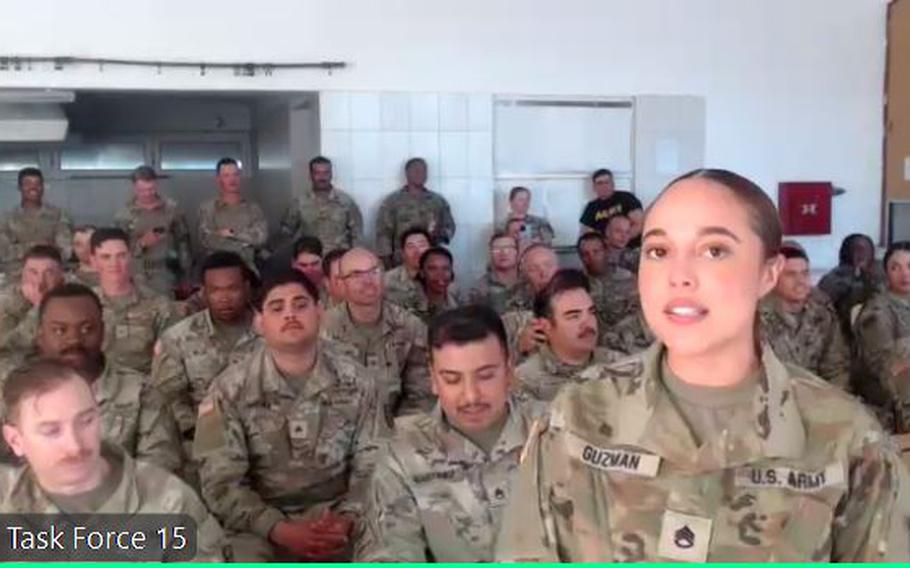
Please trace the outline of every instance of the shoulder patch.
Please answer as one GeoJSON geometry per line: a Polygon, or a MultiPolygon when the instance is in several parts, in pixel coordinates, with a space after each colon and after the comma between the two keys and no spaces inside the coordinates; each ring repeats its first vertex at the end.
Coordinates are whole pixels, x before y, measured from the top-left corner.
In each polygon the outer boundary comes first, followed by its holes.
{"type": "Polygon", "coordinates": [[[227,438],[225,434],[226,425],[221,411],[213,396],[209,395],[200,403],[193,445],[193,458],[198,459],[223,448],[227,445],[227,438]]]}

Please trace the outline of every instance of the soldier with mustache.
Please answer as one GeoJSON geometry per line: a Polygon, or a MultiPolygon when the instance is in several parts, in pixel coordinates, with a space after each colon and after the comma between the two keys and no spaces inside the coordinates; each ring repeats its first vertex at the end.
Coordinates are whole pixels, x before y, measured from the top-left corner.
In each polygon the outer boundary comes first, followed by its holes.
{"type": "Polygon", "coordinates": [[[598,338],[598,322],[596,308],[589,292],[590,288],[587,276],[575,269],[560,269],[553,277],[544,289],[536,295],[534,306],[535,317],[539,320],[547,342],[516,369],[519,394],[542,401],[552,401],[563,384],[583,382],[581,372],[593,363],[606,363],[618,358],[619,354],[596,346],[598,338]]]}
{"type": "Polygon", "coordinates": [[[370,371],[343,353],[332,342],[319,340],[322,312],[318,288],[304,275],[292,269],[266,276],[255,305],[254,326],[263,339],[244,360],[227,367],[214,381],[199,407],[195,431],[194,456],[199,461],[202,495],[208,506],[231,534],[230,556],[234,561],[265,560],[343,560],[351,555],[350,529],[354,518],[360,515],[365,488],[371,474],[377,438],[386,436],[388,426],[380,409],[376,380],[370,371]]]}
{"type": "MultiPolygon", "coordinates": [[[[0,468],[0,513],[53,515],[70,525],[69,514],[100,514],[92,518],[118,530],[127,519],[150,523],[150,515],[189,515],[195,523],[195,560],[222,561],[223,532],[194,491],[175,476],[146,460],[137,460],[105,435],[111,410],[99,406],[98,379],[91,379],[72,367],[52,359],[39,358],[13,370],[3,388],[3,405],[7,410],[3,423],[3,438],[23,462],[15,467],[0,468]],[[103,521],[110,514],[118,515],[115,521],[103,521]]],[[[28,548],[36,553],[59,552],[58,560],[64,560],[73,549],[49,546],[28,548]]],[[[107,558],[113,557],[114,548],[85,548],[107,558]]],[[[145,552],[154,552],[156,561],[168,560],[170,551],[149,549],[145,552]]],[[[50,517],[51,526],[58,526],[56,518],[50,517]]],[[[87,300],[87,296],[78,296],[77,301],[87,300]]]]}

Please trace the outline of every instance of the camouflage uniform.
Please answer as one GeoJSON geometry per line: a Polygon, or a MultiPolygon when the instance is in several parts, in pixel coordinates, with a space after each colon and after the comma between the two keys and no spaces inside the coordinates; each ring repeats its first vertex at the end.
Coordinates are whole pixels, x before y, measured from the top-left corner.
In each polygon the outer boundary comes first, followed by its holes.
{"type": "Polygon", "coordinates": [[[501,316],[502,321],[506,332],[508,346],[511,357],[516,365],[522,362],[527,355],[519,352],[519,342],[520,336],[523,331],[531,322],[535,317],[533,313],[529,310],[516,310],[507,312],[501,316]]]}
{"type": "Polygon", "coordinates": [[[142,273],[147,284],[158,292],[170,296],[176,280],[175,270],[180,272],[179,276],[188,276],[191,264],[189,230],[185,217],[179,210],[176,201],[162,196],[158,207],[152,210],[139,208],[133,199],[114,218],[115,225],[127,232],[131,242],[134,256],[137,260],[137,272],[142,273]],[[138,240],[146,233],[156,228],[164,228],[166,237],[150,249],[142,249],[138,240]]]}
{"type": "Polygon", "coordinates": [[[614,270],[617,268],[629,271],[634,274],[638,273],[641,252],[640,248],[628,248],[616,249],[608,248],[606,252],[606,263],[609,269],[614,270]]]}
{"type": "MultiPolygon", "coordinates": [[[[555,234],[551,224],[546,218],[533,215],[527,215],[523,220],[525,230],[519,233],[519,237],[523,240],[527,239],[527,242],[534,243],[541,243],[549,246],[552,242],[555,234]]],[[[512,217],[508,217],[500,226],[500,230],[505,231],[512,217]]]]}
{"type": "Polygon", "coordinates": [[[240,534],[233,541],[235,559],[272,558],[278,554],[268,542],[268,536],[275,523],[288,519],[318,515],[328,507],[343,514],[359,515],[375,457],[378,439],[387,435],[387,423],[381,418],[375,385],[363,367],[337,351],[331,343],[321,343],[316,366],[297,391],[278,371],[266,346],[263,342],[240,364],[229,367],[216,378],[207,397],[200,406],[193,453],[200,462],[202,495],[210,508],[228,529],[240,534]]]}
{"type": "Polygon", "coordinates": [[[413,313],[427,325],[429,325],[433,318],[442,312],[450,310],[462,305],[462,301],[460,295],[453,284],[448,288],[446,300],[443,305],[433,304],[426,295],[422,286],[418,287],[416,295],[409,297],[407,305],[401,306],[413,313]]]}
{"type": "Polygon", "coordinates": [[[487,272],[475,282],[469,293],[469,303],[474,304],[480,304],[488,306],[499,314],[505,313],[511,299],[514,294],[516,294],[520,284],[517,282],[511,286],[506,285],[497,280],[492,270],[487,270],[487,272]]]}
{"type": "MultiPolygon", "coordinates": [[[[718,420],[699,444],[665,382],[663,345],[655,344],[647,352],[610,366],[594,366],[587,371],[593,380],[565,388],[551,405],[549,417],[535,424],[505,512],[496,550],[497,560],[582,561],[813,561],[865,561],[881,559],[885,553],[908,556],[905,518],[892,528],[890,518],[907,515],[906,474],[887,436],[853,397],[800,369],[782,364],[768,347],[763,349],[763,369],[739,394],[747,397],[718,411],[718,420]]],[[[689,386],[703,394],[713,389],[689,386]]]]}
{"type": "Polygon", "coordinates": [[[898,431],[906,431],[910,426],[910,341],[910,301],[888,292],[881,292],[865,303],[854,325],[856,357],[853,380],[854,391],[875,408],[876,413],[886,427],[898,431]]]}
{"type": "Polygon", "coordinates": [[[620,354],[601,348],[596,348],[587,363],[580,365],[567,364],[559,360],[549,347],[545,346],[527,358],[522,364],[517,367],[515,374],[517,381],[516,391],[520,398],[536,400],[546,402],[552,401],[562,386],[571,383],[581,383],[585,378],[582,372],[593,364],[607,363],[620,358],[620,354]]]}
{"type": "Polygon", "coordinates": [[[389,442],[377,463],[366,508],[363,537],[358,541],[357,560],[369,562],[386,561],[488,562],[492,560],[494,541],[500,522],[502,509],[508,498],[511,482],[518,467],[520,452],[529,432],[532,420],[541,412],[537,405],[521,404],[511,400],[509,415],[492,451],[488,454],[448,424],[438,406],[431,414],[415,416],[401,422],[394,439],[389,442]]]}
{"type": "Polygon", "coordinates": [[[600,344],[611,350],[628,355],[632,355],[645,350],[656,341],[656,337],[650,329],[642,313],[638,312],[628,316],[615,325],[605,330],[601,330],[600,344]]]}
{"type": "Polygon", "coordinates": [[[257,252],[266,242],[268,235],[267,221],[264,213],[260,206],[254,202],[243,200],[239,203],[229,205],[222,202],[220,198],[214,198],[200,205],[197,218],[200,245],[205,256],[220,250],[232,251],[240,255],[249,266],[253,268],[257,252]],[[220,236],[219,231],[230,228],[234,233],[230,236],[220,236]]]}
{"type": "Polygon", "coordinates": [[[67,276],[67,281],[75,282],[91,288],[101,285],[100,284],[99,276],[97,271],[93,271],[85,270],[78,266],[77,268],[71,271],[67,276]]]}
{"type": "Polygon", "coordinates": [[[760,306],[760,313],[763,337],[782,361],[801,367],[841,388],[848,388],[850,369],[850,353],[842,333],[838,318],[830,301],[824,293],[813,290],[805,305],[799,313],[789,313],[784,310],[778,297],[772,293],[763,300],[760,306]]]}
{"type": "Polygon", "coordinates": [[[333,187],[327,194],[306,189],[288,210],[281,224],[281,231],[286,237],[295,238],[302,235],[315,236],[321,241],[324,252],[342,248],[349,249],[361,243],[363,236],[363,220],[361,212],[355,201],[346,192],[333,187]]]}
{"type": "Polygon", "coordinates": [[[152,364],[151,382],[172,409],[184,439],[191,439],[195,427],[198,406],[206,394],[213,379],[229,365],[237,363],[253,350],[258,337],[250,327],[232,343],[213,323],[209,310],[205,309],[186,318],[169,328],[160,336],[152,364]]]}
{"type": "Polygon", "coordinates": [[[33,343],[37,327],[37,317],[38,308],[34,306],[22,295],[20,282],[16,281],[0,293],[0,351],[15,352],[28,349],[33,343]]]}
{"type": "Polygon", "coordinates": [[[355,323],[351,318],[347,305],[343,304],[326,312],[319,332],[323,339],[336,342],[338,351],[350,357],[368,369],[381,382],[377,387],[388,416],[393,416],[431,409],[434,399],[431,390],[427,357],[427,328],[421,320],[406,310],[388,302],[384,302],[377,333],[371,336],[362,332],[364,325],[355,323]]]}
{"type": "Polygon", "coordinates": [[[875,263],[873,270],[869,272],[862,272],[860,276],[856,276],[854,267],[847,265],[841,265],[835,268],[821,278],[817,285],[818,289],[826,293],[833,303],[840,320],[845,337],[852,338],[851,310],[856,305],[865,303],[874,295],[885,290],[886,277],[880,263],[875,263]]]}
{"type": "Polygon", "coordinates": [[[0,232],[7,250],[4,258],[6,269],[10,274],[18,274],[22,266],[22,260],[26,252],[35,245],[54,245],[60,250],[62,258],[66,261],[72,255],[72,222],[63,210],[44,203],[40,208],[30,209],[18,207],[5,213],[0,222],[0,232]]]}
{"type": "Polygon", "coordinates": [[[381,203],[377,216],[376,227],[376,253],[383,258],[392,258],[396,266],[400,260],[399,246],[402,235],[413,227],[420,227],[426,230],[433,236],[434,240],[443,244],[450,242],[454,236],[456,227],[447,200],[437,193],[427,190],[415,195],[403,188],[387,196],[381,203]]]}
{"type": "Polygon", "coordinates": [[[640,306],[635,275],[627,270],[619,268],[614,268],[602,276],[590,278],[590,294],[597,310],[599,329],[603,332],[620,322],[624,318],[637,312],[640,306]]]}
{"type": "Polygon", "coordinates": [[[104,438],[119,445],[135,458],[149,461],[172,472],[179,473],[183,462],[183,456],[177,424],[172,413],[159,393],[149,386],[147,376],[114,363],[106,363],[102,373],[92,385],[96,400],[101,411],[102,431],[104,438]]]}
{"type": "Polygon", "coordinates": [[[517,284],[513,287],[512,291],[505,303],[503,314],[514,311],[528,311],[533,310],[534,299],[536,294],[528,282],[520,279],[517,284]]]}
{"type": "Polygon", "coordinates": [[[181,318],[179,307],[174,303],[142,286],[136,286],[130,294],[122,297],[110,298],[105,295],[100,287],[94,289],[102,303],[105,332],[104,352],[115,362],[136,370],[146,375],[150,373],[154,347],[157,340],[165,330],[181,318]]]}
{"type": "MultiPolygon", "coordinates": [[[[195,561],[223,561],[224,535],[220,526],[194,491],[175,476],[152,463],[134,460],[115,445],[102,444],[102,455],[109,463],[116,461],[122,466],[119,483],[104,503],[93,513],[138,516],[154,514],[187,514],[194,520],[197,526],[195,561]]],[[[7,514],[31,513],[36,514],[61,515],[61,510],[37,483],[34,475],[28,465],[0,468],[0,512],[7,514]]]]}
{"type": "Polygon", "coordinates": [[[405,267],[401,265],[385,272],[383,277],[384,281],[385,295],[386,300],[400,306],[406,307],[415,304],[419,302],[419,298],[422,294],[421,284],[415,278],[411,278],[405,267]]]}

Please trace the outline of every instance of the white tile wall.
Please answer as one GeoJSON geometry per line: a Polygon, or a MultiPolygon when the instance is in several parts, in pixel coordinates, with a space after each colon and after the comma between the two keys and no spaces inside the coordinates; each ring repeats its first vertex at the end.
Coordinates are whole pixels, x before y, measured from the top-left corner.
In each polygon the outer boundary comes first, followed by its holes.
{"type": "Polygon", "coordinates": [[[492,177],[494,175],[493,168],[493,157],[492,150],[493,146],[492,135],[489,131],[484,132],[469,132],[467,142],[467,153],[468,173],[471,177],[478,178],[492,177]]]}
{"type": "Polygon", "coordinates": [[[410,128],[410,96],[405,93],[382,93],[380,97],[381,103],[381,129],[384,131],[402,131],[407,132],[410,128]]]}
{"type": "Polygon", "coordinates": [[[381,133],[377,131],[362,131],[356,130],[351,132],[351,153],[353,168],[353,175],[355,179],[372,178],[380,178],[382,174],[382,158],[381,133]]]}
{"type": "Polygon", "coordinates": [[[350,93],[350,126],[352,130],[369,130],[376,131],[380,130],[381,122],[381,105],[379,93],[350,93]]]}
{"type": "Polygon", "coordinates": [[[419,156],[424,158],[427,162],[431,175],[438,171],[440,163],[440,143],[438,131],[433,132],[410,132],[410,156],[419,156]]]}
{"type": "Polygon", "coordinates": [[[491,94],[472,94],[468,96],[468,129],[472,131],[488,132],[492,132],[493,124],[493,100],[491,94]]]}
{"type": "Polygon", "coordinates": [[[348,92],[325,92],[320,94],[319,106],[320,112],[320,128],[325,129],[350,129],[350,97],[348,92]]]}
{"type": "Polygon", "coordinates": [[[439,128],[439,116],[438,95],[434,93],[412,93],[410,96],[410,129],[416,131],[437,131],[439,128]]]}
{"type": "Polygon", "coordinates": [[[403,166],[406,160],[412,155],[421,155],[418,151],[413,150],[411,146],[411,138],[409,132],[385,131],[381,133],[381,147],[380,151],[381,157],[380,169],[382,178],[391,182],[394,181],[396,186],[402,177],[403,166]]]}
{"type": "Polygon", "coordinates": [[[494,197],[492,131],[492,96],[488,94],[368,92],[336,92],[320,93],[321,152],[334,161],[336,184],[350,193],[359,204],[365,219],[365,234],[368,245],[373,243],[375,234],[375,218],[381,199],[404,184],[403,165],[408,158],[418,156],[426,159],[429,169],[428,187],[448,198],[457,225],[456,236],[450,246],[456,259],[456,271],[459,283],[464,287],[481,274],[486,265],[487,243],[494,217],[494,197]]]}
{"type": "Polygon", "coordinates": [[[468,99],[467,95],[461,94],[439,94],[439,129],[442,131],[464,131],[468,129],[468,99]]]}
{"type": "Polygon", "coordinates": [[[460,177],[466,177],[469,175],[468,166],[468,134],[465,132],[440,132],[439,137],[440,163],[440,175],[445,178],[460,177]]]}

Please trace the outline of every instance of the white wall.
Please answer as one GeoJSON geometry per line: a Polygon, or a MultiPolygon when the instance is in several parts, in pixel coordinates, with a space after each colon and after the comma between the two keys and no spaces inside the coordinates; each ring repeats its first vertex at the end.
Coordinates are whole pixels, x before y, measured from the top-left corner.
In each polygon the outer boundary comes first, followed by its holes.
{"type": "Polygon", "coordinates": [[[119,71],[109,66],[100,74],[95,65],[60,71],[24,72],[0,71],[0,85],[130,88],[353,90],[603,95],[676,94],[703,96],[706,102],[706,164],[734,169],[756,180],[774,195],[779,180],[829,179],[849,192],[835,200],[834,236],[804,240],[817,264],[834,264],[839,238],[853,230],[878,235],[881,179],[882,99],[886,0],[582,0],[506,2],[475,0],[386,0],[264,0],[255,4],[209,0],[138,2],[12,0],[5,2],[0,27],[0,54],[31,54],[262,61],[343,60],[351,68],[328,74],[310,71],[249,78],[211,71],[204,77],[191,70],[158,73],[153,69],[119,71]],[[22,22],[40,22],[41,34],[22,22]]]}
{"type": "Polygon", "coordinates": [[[493,224],[492,97],[488,94],[369,92],[343,92],[331,91],[320,94],[321,150],[333,161],[336,185],[352,195],[360,207],[365,219],[365,236],[368,243],[375,243],[375,221],[381,200],[404,184],[403,165],[409,157],[420,156],[427,160],[429,179],[426,186],[446,197],[456,221],[456,232],[450,247],[456,259],[456,274],[461,285],[467,285],[484,270],[487,252],[486,242],[493,224]]]}

